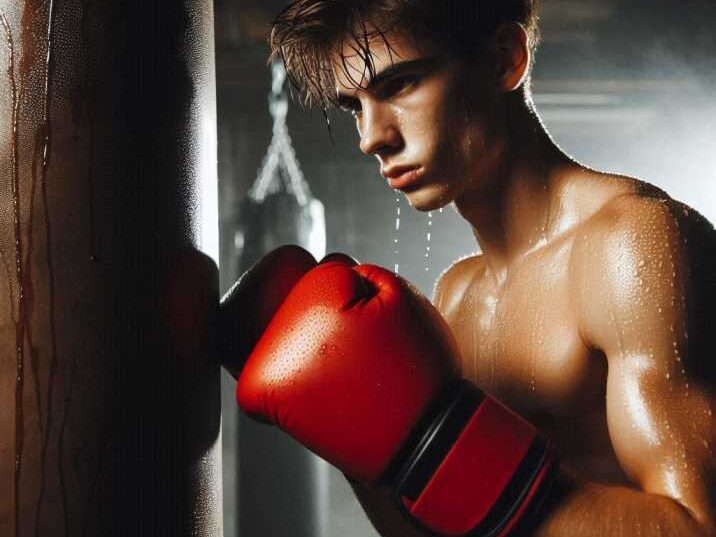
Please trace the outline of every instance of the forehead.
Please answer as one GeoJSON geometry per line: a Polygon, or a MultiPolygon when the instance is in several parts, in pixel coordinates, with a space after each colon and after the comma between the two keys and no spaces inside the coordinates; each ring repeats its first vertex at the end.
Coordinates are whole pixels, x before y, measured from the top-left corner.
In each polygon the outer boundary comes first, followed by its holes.
{"type": "Polygon", "coordinates": [[[398,63],[415,60],[431,56],[434,52],[435,46],[427,43],[418,44],[412,36],[405,32],[394,30],[382,32],[372,26],[367,27],[341,41],[334,49],[331,55],[331,66],[337,92],[342,94],[355,92],[367,87],[372,77],[389,67],[398,63]]]}

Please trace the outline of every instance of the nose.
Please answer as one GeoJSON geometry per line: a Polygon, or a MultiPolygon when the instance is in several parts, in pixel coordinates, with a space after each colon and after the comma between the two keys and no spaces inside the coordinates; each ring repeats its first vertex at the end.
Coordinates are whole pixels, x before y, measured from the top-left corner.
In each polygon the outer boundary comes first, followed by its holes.
{"type": "Polygon", "coordinates": [[[360,136],[360,148],[362,152],[368,155],[375,155],[379,157],[393,153],[401,148],[402,141],[401,134],[393,114],[385,106],[377,105],[363,105],[363,114],[359,121],[358,128],[360,136]]]}

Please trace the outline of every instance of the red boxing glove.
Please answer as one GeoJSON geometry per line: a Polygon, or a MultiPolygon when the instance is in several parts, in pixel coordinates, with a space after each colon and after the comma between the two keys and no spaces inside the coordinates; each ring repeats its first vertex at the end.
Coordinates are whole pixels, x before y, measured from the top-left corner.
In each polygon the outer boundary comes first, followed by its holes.
{"type": "Polygon", "coordinates": [[[553,450],[528,423],[460,377],[456,348],[450,330],[428,300],[391,272],[375,266],[332,261],[311,270],[296,284],[257,344],[236,387],[241,408],[254,418],[275,423],[304,445],[356,480],[389,488],[405,509],[422,525],[441,535],[507,536],[527,511],[539,503],[556,463],[553,450]]]}
{"type": "Polygon", "coordinates": [[[220,363],[237,379],[243,365],[275,313],[295,284],[305,273],[317,265],[312,255],[302,248],[292,245],[278,247],[264,257],[243,274],[221,300],[218,319],[220,363]]]}

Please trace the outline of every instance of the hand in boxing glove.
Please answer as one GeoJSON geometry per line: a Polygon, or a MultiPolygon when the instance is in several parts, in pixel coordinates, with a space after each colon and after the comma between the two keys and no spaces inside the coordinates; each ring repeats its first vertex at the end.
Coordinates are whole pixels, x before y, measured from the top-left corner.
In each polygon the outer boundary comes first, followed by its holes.
{"type": "Polygon", "coordinates": [[[298,246],[288,245],[277,248],[269,253],[245,272],[226,294],[221,301],[218,317],[219,343],[219,351],[222,365],[237,379],[246,360],[276,311],[298,280],[317,264],[312,255],[298,246]]]}
{"type": "Polygon", "coordinates": [[[300,442],[356,480],[389,489],[401,505],[421,525],[441,535],[508,536],[527,511],[539,503],[556,463],[552,449],[528,423],[460,377],[456,347],[448,327],[430,302],[393,273],[372,265],[355,266],[342,260],[325,262],[307,273],[291,291],[256,346],[237,385],[237,398],[242,409],[259,420],[275,423],[300,442]]]}

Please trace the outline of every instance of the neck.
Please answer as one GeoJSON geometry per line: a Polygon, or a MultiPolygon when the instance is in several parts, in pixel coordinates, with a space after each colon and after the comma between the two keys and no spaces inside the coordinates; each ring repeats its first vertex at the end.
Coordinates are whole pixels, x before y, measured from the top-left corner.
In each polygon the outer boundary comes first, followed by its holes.
{"type": "Polygon", "coordinates": [[[558,205],[557,199],[559,180],[567,169],[578,166],[555,145],[538,119],[524,102],[511,104],[512,108],[509,114],[512,123],[506,125],[502,142],[504,148],[487,181],[483,178],[474,181],[476,186],[467,190],[455,203],[457,210],[471,225],[489,271],[499,284],[505,280],[511,266],[529,253],[549,242],[550,234],[555,225],[551,220],[558,205]]]}

